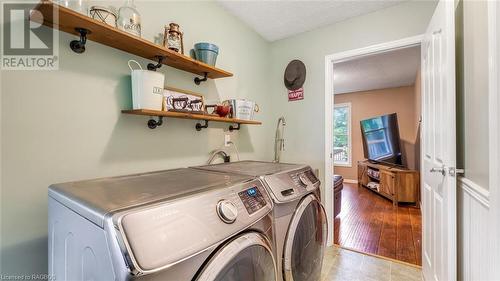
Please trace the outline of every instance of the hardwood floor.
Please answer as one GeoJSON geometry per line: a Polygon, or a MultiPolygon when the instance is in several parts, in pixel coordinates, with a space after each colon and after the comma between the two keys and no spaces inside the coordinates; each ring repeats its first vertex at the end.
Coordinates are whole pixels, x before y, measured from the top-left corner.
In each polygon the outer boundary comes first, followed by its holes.
{"type": "Polygon", "coordinates": [[[392,202],[363,187],[358,188],[357,184],[344,183],[344,188],[342,192],[342,208],[340,213],[335,220],[335,224],[334,243],[344,247],[367,253],[378,255],[418,265],[422,265],[421,250],[421,216],[420,209],[410,206],[401,204],[397,207],[392,206],[392,202]]]}

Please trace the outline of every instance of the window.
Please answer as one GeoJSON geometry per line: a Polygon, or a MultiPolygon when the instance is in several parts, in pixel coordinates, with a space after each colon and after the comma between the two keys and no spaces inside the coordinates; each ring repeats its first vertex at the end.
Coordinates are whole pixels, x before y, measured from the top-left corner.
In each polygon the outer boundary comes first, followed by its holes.
{"type": "Polygon", "coordinates": [[[334,142],[333,147],[334,165],[339,166],[344,166],[351,167],[351,161],[352,157],[351,152],[351,103],[344,103],[342,104],[335,104],[334,111],[334,142]]]}

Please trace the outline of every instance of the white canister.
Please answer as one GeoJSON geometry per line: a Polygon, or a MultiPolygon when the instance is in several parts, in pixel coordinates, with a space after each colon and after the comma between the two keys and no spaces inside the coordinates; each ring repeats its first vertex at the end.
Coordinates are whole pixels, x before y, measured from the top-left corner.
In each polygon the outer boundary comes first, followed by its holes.
{"type": "Polygon", "coordinates": [[[231,99],[233,100],[229,100],[229,102],[232,107],[233,113],[233,117],[237,119],[248,120],[253,120],[254,114],[254,112],[258,112],[260,110],[259,109],[258,105],[254,102],[249,100],[241,99],[231,99]]]}
{"type": "Polygon", "coordinates": [[[139,63],[134,60],[129,60],[128,65],[131,70],[132,92],[133,109],[137,109],[162,110],[163,96],[164,84],[165,76],[161,73],[147,70],[143,70],[139,63]],[[139,69],[133,69],[130,63],[133,62],[139,66],[139,69]]]}

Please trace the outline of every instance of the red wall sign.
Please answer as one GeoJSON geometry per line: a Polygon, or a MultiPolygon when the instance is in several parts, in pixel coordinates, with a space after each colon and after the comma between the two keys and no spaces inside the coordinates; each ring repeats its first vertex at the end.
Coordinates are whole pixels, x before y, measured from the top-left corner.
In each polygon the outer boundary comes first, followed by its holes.
{"type": "Polygon", "coordinates": [[[304,92],[303,88],[300,88],[296,90],[288,90],[288,100],[291,101],[303,100],[304,98],[304,92]]]}

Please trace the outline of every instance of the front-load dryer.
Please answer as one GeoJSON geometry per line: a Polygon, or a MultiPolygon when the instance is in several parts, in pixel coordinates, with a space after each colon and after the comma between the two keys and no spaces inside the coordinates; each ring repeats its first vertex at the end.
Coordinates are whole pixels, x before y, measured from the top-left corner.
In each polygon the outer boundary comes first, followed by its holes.
{"type": "Polygon", "coordinates": [[[314,174],[309,166],[297,164],[276,163],[253,161],[240,161],[235,162],[202,166],[195,168],[211,171],[217,171],[229,175],[247,175],[262,179],[274,202],[273,217],[273,226],[274,230],[273,243],[277,260],[279,279],[285,281],[320,281],[324,251],[327,239],[327,223],[325,211],[321,203],[320,192],[320,182],[314,174]]]}
{"type": "Polygon", "coordinates": [[[252,177],[239,175],[229,175],[193,169],[178,169],[148,173],[51,185],[49,189],[49,274],[56,280],[107,280],[230,281],[234,280],[257,281],[277,281],[277,271],[272,245],[272,220],[270,215],[273,203],[261,181],[252,177]]]}

